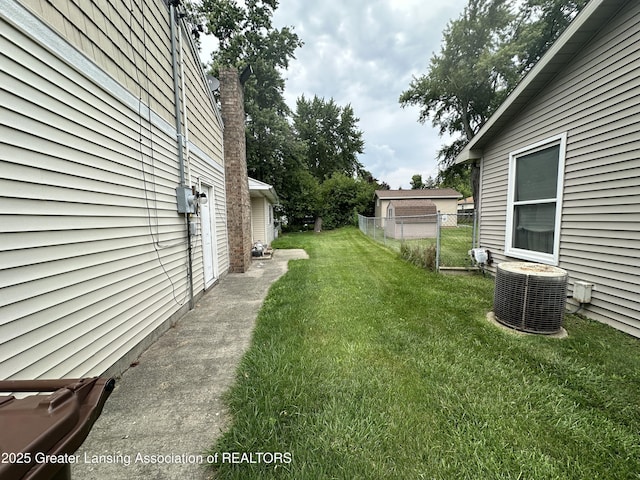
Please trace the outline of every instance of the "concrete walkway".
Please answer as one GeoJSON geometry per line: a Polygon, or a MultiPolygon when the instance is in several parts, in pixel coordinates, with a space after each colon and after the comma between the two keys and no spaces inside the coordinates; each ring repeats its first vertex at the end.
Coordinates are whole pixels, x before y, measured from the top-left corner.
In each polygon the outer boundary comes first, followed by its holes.
{"type": "Polygon", "coordinates": [[[88,480],[183,479],[206,479],[210,473],[200,464],[206,462],[206,452],[225,429],[227,418],[221,397],[233,382],[237,365],[249,346],[257,314],[271,284],[286,272],[289,260],[308,258],[304,250],[277,250],[270,260],[255,260],[246,274],[229,274],[201,298],[197,305],[140,357],[137,366],[128,369],[119,380],[102,413],[82,447],[75,453],[78,463],[71,466],[72,478],[88,480]]]}

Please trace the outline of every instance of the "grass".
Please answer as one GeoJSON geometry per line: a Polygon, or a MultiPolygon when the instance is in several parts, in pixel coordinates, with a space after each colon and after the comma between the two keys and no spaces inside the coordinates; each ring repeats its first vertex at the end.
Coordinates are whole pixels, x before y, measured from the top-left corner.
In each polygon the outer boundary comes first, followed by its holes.
{"type": "Polygon", "coordinates": [[[472,226],[468,225],[459,225],[458,227],[442,229],[441,244],[440,266],[451,266],[455,267],[470,266],[471,262],[468,252],[471,248],[472,244],[472,226]]]}
{"type": "Polygon", "coordinates": [[[484,320],[492,305],[492,280],[481,276],[464,277],[439,275],[416,268],[353,228],[324,233],[287,235],[278,240],[277,248],[305,248],[311,259],[291,262],[289,272],[272,286],[260,313],[251,348],[242,361],[235,385],[226,397],[233,421],[212,452],[288,452],[292,461],[251,463],[220,462],[214,467],[218,479],[524,479],[640,479],[640,348],[638,340],[598,323],[573,316],[566,317],[567,339],[558,340],[540,336],[521,336],[500,330],[484,320]]]}
{"type": "MultiPolygon", "coordinates": [[[[471,266],[471,262],[468,252],[471,248],[472,244],[472,234],[473,230],[471,225],[465,223],[461,223],[456,227],[446,227],[442,228],[441,239],[440,266],[445,267],[464,267],[471,266]]],[[[375,238],[372,231],[369,236],[395,251],[400,252],[403,245],[411,247],[428,247],[432,245],[436,246],[436,238],[411,239],[403,240],[384,237],[384,229],[377,228],[375,238]]]]}

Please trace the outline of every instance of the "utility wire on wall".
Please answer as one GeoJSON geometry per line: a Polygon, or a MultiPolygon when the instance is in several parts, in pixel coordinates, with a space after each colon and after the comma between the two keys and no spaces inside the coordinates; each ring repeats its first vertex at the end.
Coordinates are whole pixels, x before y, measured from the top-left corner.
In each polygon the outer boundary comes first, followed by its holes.
{"type": "Polygon", "coordinates": [[[168,244],[161,243],[159,237],[159,228],[155,169],[155,146],[153,138],[153,129],[151,115],[151,105],[150,82],[148,71],[148,55],[146,27],[146,19],[144,9],[144,2],[140,2],[142,40],[144,67],[145,87],[140,77],[140,69],[136,59],[136,54],[133,41],[134,9],[134,1],[130,0],[129,43],[131,48],[137,86],[139,87],[138,106],[139,138],[138,142],[142,175],[142,180],[149,232],[159,265],[171,285],[174,302],[179,306],[184,306],[189,291],[185,290],[182,300],[178,300],[174,282],[163,263],[160,249],[167,249],[186,244],[185,239],[168,244]],[[149,198],[150,194],[147,184],[147,172],[145,168],[145,156],[143,143],[144,137],[143,119],[148,126],[149,150],[149,157],[151,161],[151,182],[153,199],[149,198]],[[143,96],[146,92],[148,117],[143,116],[143,96]],[[154,223],[155,218],[155,235],[153,230],[154,223]],[[152,201],[154,206],[149,205],[152,201]],[[151,214],[153,209],[155,215],[151,214]]]}

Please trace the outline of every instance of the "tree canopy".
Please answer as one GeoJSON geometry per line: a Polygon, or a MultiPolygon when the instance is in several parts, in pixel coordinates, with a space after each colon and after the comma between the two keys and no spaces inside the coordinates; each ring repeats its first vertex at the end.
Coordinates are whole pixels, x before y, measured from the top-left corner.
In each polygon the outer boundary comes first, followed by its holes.
{"type": "Polygon", "coordinates": [[[241,70],[250,64],[254,73],[244,84],[246,122],[247,168],[250,176],[273,185],[281,198],[283,214],[292,222],[300,222],[312,215],[328,217],[325,226],[336,226],[361,208],[362,199],[368,196],[370,202],[377,182],[356,158],[364,149],[362,133],[357,127],[358,120],[350,104],[342,108],[331,99],[329,103],[316,97],[309,101],[304,97],[298,100],[295,116],[284,100],[285,81],[282,75],[296,51],[303,43],[290,27],[276,29],[272,23],[273,12],[278,8],[278,0],[202,0],[193,15],[204,19],[207,31],[219,40],[219,48],[212,55],[211,72],[216,76],[221,66],[233,66],[241,70]],[[352,190],[352,199],[348,200],[346,192],[348,184],[352,190]],[[371,190],[371,195],[361,192],[371,190]],[[340,209],[348,209],[347,215],[340,209]]]}
{"type": "Polygon", "coordinates": [[[515,27],[515,36],[519,45],[517,63],[519,72],[521,76],[530,70],[588,2],[590,0],[528,0],[523,6],[519,14],[518,22],[515,27]]]}
{"type": "Polygon", "coordinates": [[[443,169],[448,168],[461,150],[496,110],[510,92],[557,38],[588,0],[528,0],[522,3],[519,10],[515,10],[517,4],[509,0],[469,0],[468,4],[458,19],[451,21],[443,33],[442,50],[431,57],[427,73],[412,80],[407,90],[401,94],[399,101],[402,106],[415,105],[420,107],[419,121],[423,123],[430,119],[434,127],[438,128],[441,135],[448,134],[454,138],[450,144],[442,146],[438,154],[443,169]]]}
{"type": "Polygon", "coordinates": [[[441,150],[438,155],[448,164],[484,123],[501,102],[515,74],[506,48],[513,39],[509,28],[514,18],[507,0],[470,0],[459,19],[450,22],[443,34],[443,45],[440,53],[432,56],[427,74],[413,79],[407,91],[403,92],[400,98],[401,105],[417,105],[421,107],[419,121],[424,123],[429,118],[442,135],[454,135],[455,141],[441,150]]]}
{"type": "Polygon", "coordinates": [[[293,133],[288,119],[291,113],[284,99],[285,82],[281,72],[287,68],[296,51],[303,43],[290,27],[278,29],[272,25],[272,16],[278,5],[278,0],[246,0],[244,4],[231,0],[202,0],[197,12],[205,19],[207,31],[218,39],[219,47],[212,55],[211,72],[216,76],[221,66],[233,66],[242,71],[249,64],[254,72],[244,84],[245,112],[247,116],[246,131],[247,157],[247,168],[250,176],[273,185],[282,197],[286,199],[288,184],[285,179],[302,166],[302,146],[293,133]]]}
{"type": "Polygon", "coordinates": [[[418,174],[412,175],[412,179],[410,183],[412,191],[413,190],[421,189],[425,188],[424,184],[422,180],[422,175],[418,174]]]}
{"type": "Polygon", "coordinates": [[[358,160],[357,155],[363,153],[364,148],[363,133],[357,127],[358,120],[350,104],[343,107],[338,106],[333,99],[327,101],[315,95],[310,101],[303,96],[297,99],[293,122],[294,129],[299,139],[304,143],[305,149],[304,158],[306,166],[311,173],[319,182],[323,182],[336,172],[351,176],[357,175],[363,170],[363,166],[358,160]]]}
{"type": "Polygon", "coordinates": [[[317,215],[322,218],[323,227],[329,229],[353,223],[357,214],[373,215],[373,199],[377,184],[368,182],[362,178],[357,178],[335,171],[331,176],[320,185],[321,201],[321,207],[317,215]]]}

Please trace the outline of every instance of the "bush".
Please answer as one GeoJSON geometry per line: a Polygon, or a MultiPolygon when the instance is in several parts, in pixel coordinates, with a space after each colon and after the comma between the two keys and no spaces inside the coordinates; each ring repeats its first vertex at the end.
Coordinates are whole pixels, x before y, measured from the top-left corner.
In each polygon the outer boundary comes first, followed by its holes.
{"type": "Polygon", "coordinates": [[[370,210],[375,189],[375,184],[367,182],[363,179],[350,177],[341,173],[335,172],[332,176],[324,181],[320,187],[322,202],[321,214],[323,221],[323,229],[329,230],[340,227],[355,224],[354,215],[365,213],[370,210]]]}
{"type": "Polygon", "coordinates": [[[435,271],[436,267],[436,245],[410,245],[403,241],[400,248],[400,254],[402,258],[415,265],[430,270],[435,271]]]}

